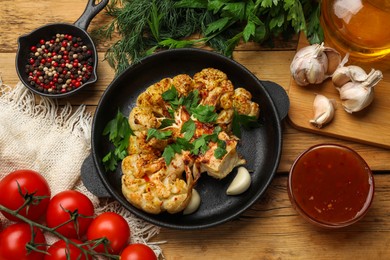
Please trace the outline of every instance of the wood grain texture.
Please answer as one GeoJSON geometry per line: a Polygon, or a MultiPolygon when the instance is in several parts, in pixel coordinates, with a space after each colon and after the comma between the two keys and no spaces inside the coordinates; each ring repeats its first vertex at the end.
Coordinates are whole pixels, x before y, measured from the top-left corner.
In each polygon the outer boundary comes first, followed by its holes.
{"type": "MultiPolygon", "coordinates": [[[[162,228],[160,234],[153,238],[154,241],[167,241],[161,245],[165,258],[171,260],[214,259],[344,259],[390,259],[390,253],[390,175],[390,152],[386,149],[321,134],[302,131],[291,126],[290,122],[286,121],[283,124],[283,148],[278,173],[263,197],[238,219],[207,230],[181,231],[162,228]],[[287,173],[296,157],[304,150],[317,143],[337,143],[346,145],[357,151],[368,163],[375,172],[376,191],[373,204],[366,217],[356,225],[338,230],[325,230],[317,228],[306,222],[294,211],[288,198],[286,187],[287,183],[287,173]]],[[[15,68],[16,38],[46,23],[57,22],[67,22],[72,23],[82,14],[88,0],[74,0],[49,2],[45,0],[26,1],[22,0],[0,0],[0,74],[4,83],[13,86],[19,81],[15,68]]],[[[278,48],[271,49],[255,44],[240,45],[233,54],[234,59],[241,63],[254,73],[259,79],[274,81],[288,90],[290,86],[289,66],[295,53],[297,39],[290,42],[281,43],[278,48]]],[[[75,106],[86,104],[89,111],[93,114],[103,92],[114,78],[114,72],[103,58],[104,54],[111,42],[103,42],[96,45],[99,51],[98,82],[75,96],[59,101],[60,105],[69,102],[75,106]]],[[[103,12],[92,20],[89,31],[107,20],[103,12]]]]}
{"type": "MultiPolygon", "coordinates": [[[[329,78],[320,85],[298,86],[293,79],[289,87],[289,94],[291,105],[289,113],[289,118],[293,126],[299,129],[316,133],[364,143],[386,148],[390,148],[390,104],[389,100],[390,96],[390,58],[376,63],[368,63],[364,64],[351,61],[346,65],[356,64],[363,67],[367,73],[373,68],[382,70],[383,76],[383,80],[378,83],[375,87],[375,98],[371,105],[365,109],[357,113],[349,114],[343,109],[339,93],[329,78]],[[309,120],[313,118],[313,102],[316,94],[321,94],[336,101],[337,105],[333,121],[320,129],[309,123],[309,120]]],[[[302,36],[298,48],[309,45],[302,36]]]]}
{"type": "Polygon", "coordinates": [[[358,223],[349,227],[337,230],[321,229],[307,222],[294,211],[288,198],[286,187],[287,183],[285,176],[281,175],[274,179],[264,196],[238,219],[207,230],[185,231],[162,229],[161,234],[156,237],[156,241],[168,241],[163,245],[165,258],[178,260],[207,259],[332,259],[384,259],[390,256],[390,249],[388,245],[390,240],[389,209],[390,211],[388,188],[389,183],[387,175],[378,175],[375,180],[377,185],[375,196],[372,206],[366,216],[358,223]]]}

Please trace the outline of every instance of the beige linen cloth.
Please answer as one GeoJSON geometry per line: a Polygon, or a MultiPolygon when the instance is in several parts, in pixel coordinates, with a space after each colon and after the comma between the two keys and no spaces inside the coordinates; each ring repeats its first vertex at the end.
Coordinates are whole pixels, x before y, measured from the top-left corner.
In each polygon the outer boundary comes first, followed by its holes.
{"type": "MultiPolygon", "coordinates": [[[[63,190],[76,189],[87,195],[94,202],[96,214],[106,211],[114,211],[125,217],[130,225],[131,232],[131,242],[146,243],[159,232],[159,228],[139,219],[123,208],[116,202],[107,202],[101,201],[84,187],[80,179],[80,170],[83,162],[90,152],[91,125],[92,119],[91,115],[85,111],[85,106],[78,107],[76,111],[72,111],[72,106],[68,104],[60,108],[54,99],[42,98],[37,102],[33,93],[23,86],[21,82],[12,88],[3,84],[0,76],[0,179],[10,172],[19,169],[31,169],[39,172],[45,177],[49,184],[52,192],[52,196],[63,190]]],[[[156,244],[149,244],[158,255],[162,255],[160,247],[156,244]]],[[[1,223],[8,223],[0,213],[1,223]]],[[[6,195],[0,191],[0,196],[6,195]]]]}

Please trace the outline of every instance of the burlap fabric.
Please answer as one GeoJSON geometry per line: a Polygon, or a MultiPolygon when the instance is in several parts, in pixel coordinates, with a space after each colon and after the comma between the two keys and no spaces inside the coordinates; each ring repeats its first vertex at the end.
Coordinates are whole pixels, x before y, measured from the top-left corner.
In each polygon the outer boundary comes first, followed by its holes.
{"type": "MultiPolygon", "coordinates": [[[[97,214],[106,211],[113,211],[121,214],[127,219],[131,229],[131,242],[147,243],[151,238],[159,232],[159,228],[139,219],[120,206],[118,202],[102,202],[85,188],[80,179],[80,170],[83,162],[90,152],[90,140],[92,116],[85,111],[85,106],[80,106],[74,112],[70,104],[59,107],[54,99],[42,98],[36,99],[33,93],[23,86],[20,82],[12,88],[3,84],[0,77],[0,179],[10,172],[19,169],[31,169],[39,172],[45,177],[49,184],[53,195],[61,191],[69,189],[76,189],[81,191],[93,201],[97,214]]],[[[157,243],[150,246],[160,255],[161,251],[157,243]]],[[[1,214],[1,222],[9,225],[1,214]]]]}

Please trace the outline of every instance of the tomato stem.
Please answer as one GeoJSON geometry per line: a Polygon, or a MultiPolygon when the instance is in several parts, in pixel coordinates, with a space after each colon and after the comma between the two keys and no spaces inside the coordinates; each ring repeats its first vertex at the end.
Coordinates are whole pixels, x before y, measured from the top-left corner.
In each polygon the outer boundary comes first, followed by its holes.
{"type": "MultiPolygon", "coordinates": [[[[110,259],[114,259],[118,260],[121,258],[117,255],[113,255],[108,253],[100,253],[93,251],[94,247],[90,247],[91,244],[99,243],[103,243],[104,238],[100,240],[96,241],[97,240],[88,241],[82,244],[78,244],[75,242],[56,231],[58,227],[75,220],[71,218],[71,219],[56,227],[50,228],[46,226],[31,220],[18,213],[22,208],[23,206],[27,206],[29,202],[25,202],[22,207],[16,210],[12,210],[0,204],[0,211],[8,213],[26,223],[30,225],[32,231],[34,226],[42,230],[50,233],[65,241],[66,244],[71,244],[81,250],[85,256],[104,256],[110,259]],[[84,248],[85,245],[88,245],[88,249],[84,248]]],[[[31,251],[31,250],[47,254],[48,253],[37,248],[37,244],[33,243],[35,234],[36,233],[32,232],[32,238],[30,242],[26,244],[27,250],[31,251]]]]}

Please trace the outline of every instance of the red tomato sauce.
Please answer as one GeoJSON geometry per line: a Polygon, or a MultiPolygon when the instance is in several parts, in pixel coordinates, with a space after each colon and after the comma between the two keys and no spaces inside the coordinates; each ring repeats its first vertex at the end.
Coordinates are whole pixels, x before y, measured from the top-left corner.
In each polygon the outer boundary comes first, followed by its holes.
{"type": "Polygon", "coordinates": [[[370,169],[363,159],[356,152],[341,146],[327,145],[316,147],[300,156],[294,165],[290,178],[290,191],[297,207],[307,215],[318,222],[331,225],[335,225],[348,222],[365,213],[371,203],[374,186],[373,178],[370,169]]]}

